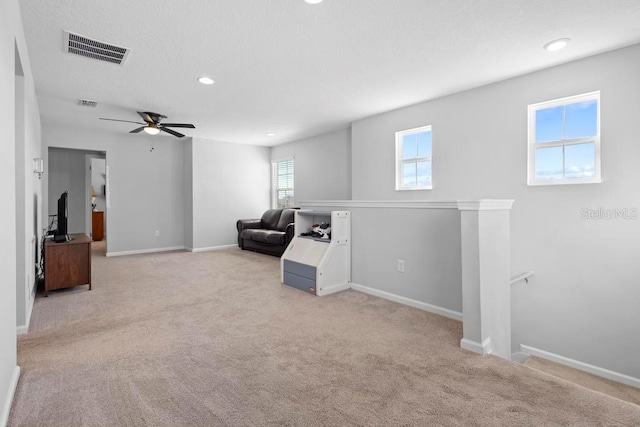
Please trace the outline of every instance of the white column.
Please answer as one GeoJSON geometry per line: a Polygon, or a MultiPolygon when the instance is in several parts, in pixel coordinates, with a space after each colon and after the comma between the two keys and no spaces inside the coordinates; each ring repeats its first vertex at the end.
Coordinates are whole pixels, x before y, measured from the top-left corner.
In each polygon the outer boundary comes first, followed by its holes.
{"type": "Polygon", "coordinates": [[[460,344],[462,348],[482,354],[491,354],[510,360],[511,356],[510,274],[510,210],[514,200],[480,200],[478,201],[458,201],[461,219],[462,290],[463,304],[463,337],[460,344]]]}

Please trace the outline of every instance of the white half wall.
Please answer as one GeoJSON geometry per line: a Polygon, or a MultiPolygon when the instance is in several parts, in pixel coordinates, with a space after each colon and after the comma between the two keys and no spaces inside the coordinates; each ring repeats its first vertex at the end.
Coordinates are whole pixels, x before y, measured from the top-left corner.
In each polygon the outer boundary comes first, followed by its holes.
{"type": "Polygon", "coordinates": [[[509,239],[509,211],[513,201],[501,200],[481,200],[479,201],[458,201],[461,223],[461,256],[463,316],[463,337],[461,347],[474,351],[480,350],[483,354],[487,353],[511,360],[510,272],[509,254],[510,250],[509,239]]]}
{"type": "Polygon", "coordinates": [[[192,138],[192,179],[193,245],[190,249],[214,248],[237,244],[236,220],[243,218],[259,218],[269,208],[270,190],[270,171],[269,148],[196,138],[192,138]]]}
{"type": "Polygon", "coordinates": [[[460,216],[456,202],[438,202],[430,203],[391,201],[347,201],[300,201],[302,208],[322,211],[347,210],[351,212],[352,251],[351,258],[351,281],[357,285],[355,289],[447,316],[457,318],[462,309],[462,286],[460,216]],[[404,273],[398,270],[398,260],[404,262],[404,273]]]}
{"type": "MultiPolygon", "coordinates": [[[[638,326],[640,322],[638,274],[638,255],[640,251],[640,220],[628,218],[589,220],[583,218],[583,209],[640,209],[640,193],[636,186],[640,180],[638,130],[640,82],[640,44],[478,88],[363,119],[352,124],[352,196],[354,200],[406,200],[515,199],[511,215],[511,276],[534,269],[535,274],[528,284],[521,282],[512,287],[512,350],[517,351],[522,344],[640,379],[638,326]],[[590,92],[601,90],[602,184],[527,187],[527,108],[529,104],[590,92]],[[430,124],[433,129],[433,191],[395,191],[395,132],[430,124]]],[[[393,265],[398,254],[389,253],[368,262],[372,270],[393,265]]],[[[402,234],[385,232],[390,247],[400,248],[414,242],[402,234]]],[[[421,292],[424,281],[417,277],[401,283],[407,295],[421,292]]],[[[421,226],[421,218],[406,218],[410,223],[402,227],[421,226]]],[[[389,227],[388,220],[367,225],[376,229],[389,227]]],[[[353,214],[353,230],[358,228],[357,216],[353,214]]]]}
{"type": "Polygon", "coordinates": [[[351,200],[351,129],[347,128],[318,136],[277,146],[271,147],[271,159],[275,160],[293,157],[295,170],[294,181],[294,196],[296,204],[302,200],[351,200]]]}

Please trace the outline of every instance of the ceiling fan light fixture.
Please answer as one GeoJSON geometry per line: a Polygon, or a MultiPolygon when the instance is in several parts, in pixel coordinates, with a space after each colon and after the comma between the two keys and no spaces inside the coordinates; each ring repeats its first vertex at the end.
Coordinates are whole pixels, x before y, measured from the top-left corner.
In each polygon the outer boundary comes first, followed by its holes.
{"type": "Polygon", "coordinates": [[[160,131],[156,126],[148,125],[150,126],[145,126],[143,130],[148,134],[153,135],[157,135],[160,131]]]}
{"type": "Polygon", "coordinates": [[[215,81],[211,78],[207,76],[202,76],[198,78],[198,80],[201,84],[208,85],[212,85],[214,82],[215,81]]]}
{"type": "Polygon", "coordinates": [[[121,122],[133,123],[144,126],[137,127],[129,132],[131,134],[136,134],[143,131],[150,135],[158,135],[161,131],[172,135],[179,138],[183,138],[185,135],[172,129],[172,127],[193,129],[196,127],[192,124],[186,123],[159,123],[164,119],[168,117],[158,113],[137,111],[138,114],[144,122],[105,118],[100,118],[100,120],[105,120],[121,122]]]}

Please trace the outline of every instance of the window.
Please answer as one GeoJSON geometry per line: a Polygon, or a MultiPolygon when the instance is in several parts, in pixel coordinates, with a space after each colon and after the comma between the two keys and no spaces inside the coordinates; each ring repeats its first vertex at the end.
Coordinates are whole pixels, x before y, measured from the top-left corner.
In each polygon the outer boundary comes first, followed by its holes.
{"type": "Polygon", "coordinates": [[[600,153],[600,92],[594,92],[537,104],[529,106],[528,176],[528,185],[541,185],[595,183],[601,182],[600,153]]]}
{"type": "Polygon", "coordinates": [[[396,132],[396,190],[424,190],[432,188],[432,136],[431,125],[419,128],[396,132]]]}
{"type": "Polygon", "coordinates": [[[272,188],[273,192],[272,201],[272,206],[275,208],[289,208],[294,206],[294,158],[285,159],[272,161],[272,188]]]}

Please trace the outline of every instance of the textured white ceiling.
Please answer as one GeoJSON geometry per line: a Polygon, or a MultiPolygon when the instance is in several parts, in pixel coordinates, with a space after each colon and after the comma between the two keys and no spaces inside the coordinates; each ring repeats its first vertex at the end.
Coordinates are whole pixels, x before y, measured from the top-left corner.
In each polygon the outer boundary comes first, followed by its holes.
{"type": "Polygon", "coordinates": [[[98,116],[138,121],[136,110],[158,112],[169,117],[164,121],[194,123],[197,129],[183,132],[190,136],[241,143],[273,145],[339,129],[360,118],[583,57],[640,42],[640,0],[327,0],[315,6],[300,0],[165,0],[143,1],[119,0],[20,0],[26,37],[43,122],[80,126],[88,126],[126,134],[135,124],[100,121],[98,116]],[[63,52],[63,30],[132,49],[124,66],[103,63],[63,52]],[[567,49],[552,54],[541,49],[547,41],[566,36],[573,40],[567,49]],[[196,79],[199,75],[210,75],[217,83],[203,87],[196,79]],[[97,108],[80,107],[77,102],[81,98],[100,102],[97,108]],[[266,132],[276,132],[276,137],[265,137],[266,132]]]}

